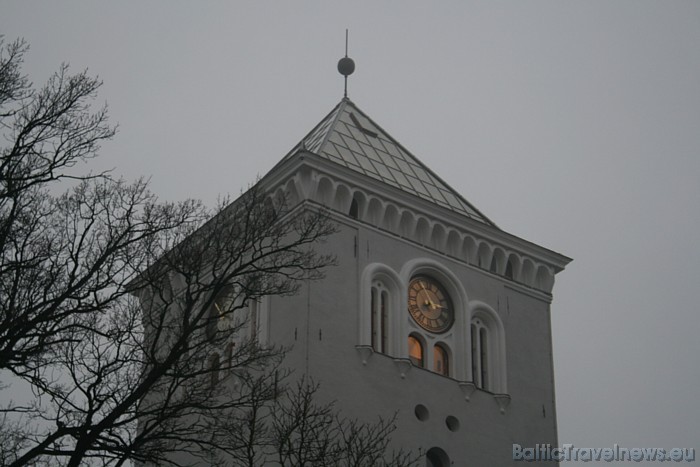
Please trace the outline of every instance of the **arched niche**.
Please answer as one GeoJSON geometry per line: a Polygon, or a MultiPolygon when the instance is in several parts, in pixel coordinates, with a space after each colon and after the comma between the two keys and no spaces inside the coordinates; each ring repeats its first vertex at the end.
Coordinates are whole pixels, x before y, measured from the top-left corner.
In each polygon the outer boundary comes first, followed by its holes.
{"type": "Polygon", "coordinates": [[[492,260],[492,252],[491,248],[489,244],[485,242],[480,242],[478,247],[477,256],[477,264],[480,268],[487,269],[490,267],[492,260]]]}
{"type": "Polygon", "coordinates": [[[459,257],[461,253],[461,246],[462,242],[459,232],[453,229],[450,229],[447,239],[445,247],[445,251],[450,255],[455,257],[459,257]]]}
{"type": "Polygon", "coordinates": [[[350,205],[352,201],[351,194],[349,188],[345,184],[339,183],[337,186],[334,199],[333,206],[335,209],[343,213],[348,213],[350,209],[350,205]]]}
{"type": "Polygon", "coordinates": [[[476,242],[473,237],[469,236],[465,236],[462,242],[462,250],[461,255],[464,260],[470,264],[478,264],[477,251],[478,250],[476,242]]]}
{"type": "Polygon", "coordinates": [[[441,251],[445,248],[445,243],[446,233],[444,227],[439,223],[435,223],[433,227],[430,242],[430,246],[441,251]]]}
{"type": "Polygon", "coordinates": [[[382,227],[387,230],[393,232],[397,232],[399,223],[399,214],[398,210],[394,204],[388,204],[384,212],[384,218],[382,223],[382,227]]]}
{"type": "Polygon", "coordinates": [[[490,271],[496,274],[501,275],[504,273],[507,259],[505,252],[502,248],[496,246],[493,250],[490,271]]]}
{"type": "Polygon", "coordinates": [[[520,278],[520,282],[526,285],[530,286],[534,286],[535,271],[535,267],[533,262],[530,258],[525,258],[522,263],[520,278]]]}
{"type": "Polygon", "coordinates": [[[423,217],[419,217],[417,223],[416,222],[415,237],[416,241],[424,245],[427,245],[429,241],[430,230],[430,224],[427,219],[423,217]]]}
{"type": "Polygon", "coordinates": [[[314,199],[321,204],[328,207],[332,207],[333,196],[334,192],[333,182],[329,178],[320,176],[314,199]]]}
{"type": "Polygon", "coordinates": [[[383,216],[383,207],[382,203],[378,198],[372,197],[369,201],[367,209],[366,221],[372,225],[376,226],[380,226],[383,216]]]}
{"type": "Polygon", "coordinates": [[[535,280],[535,287],[546,292],[552,291],[553,283],[553,276],[550,271],[548,267],[544,265],[540,265],[537,269],[535,280]]]}
{"type": "Polygon", "coordinates": [[[401,215],[399,226],[399,235],[406,238],[412,238],[415,231],[416,220],[413,214],[408,210],[404,210],[401,215]]]}

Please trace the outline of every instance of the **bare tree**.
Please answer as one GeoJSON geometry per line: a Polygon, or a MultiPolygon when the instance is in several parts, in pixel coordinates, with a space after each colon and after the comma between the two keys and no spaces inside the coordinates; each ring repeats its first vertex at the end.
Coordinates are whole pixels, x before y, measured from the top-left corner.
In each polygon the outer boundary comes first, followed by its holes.
{"type": "MultiPolygon", "coordinates": [[[[226,466],[251,467],[270,464],[285,467],[322,466],[335,467],[408,467],[417,465],[417,456],[402,449],[390,450],[391,436],[395,430],[396,414],[386,419],[380,418],[373,423],[344,417],[338,411],[333,403],[319,403],[319,384],[304,375],[291,385],[283,384],[276,372],[272,377],[269,373],[261,375],[246,374],[237,378],[242,387],[238,390],[250,395],[251,404],[238,407],[229,416],[230,427],[225,432],[227,438],[221,444],[232,450],[223,457],[226,466]]],[[[219,457],[213,456],[209,459],[214,464],[219,457]]]]}
{"type": "Polygon", "coordinates": [[[412,453],[401,450],[389,452],[389,446],[391,435],[395,430],[396,413],[389,419],[380,418],[374,424],[343,417],[336,410],[333,403],[320,404],[316,399],[319,385],[308,379],[302,377],[294,388],[285,393],[284,397],[276,401],[271,413],[271,442],[278,463],[282,466],[386,467],[409,467],[417,464],[417,459],[412,453]]]}
{"type": "MultiPolygon", "coordinates": [[[[258,342],[249,315],[251,305],[267,296],[293,294],[304,281],[318,279],[334,258],[317,253],[316,245],[335,231],[325,212],[305,205],[287,206],[284,199],[270,197],[263,179],[231,203],[223,200],[215,210],[206,210],[199,202],[161,203],[141,180],[129,184],[106,173],[82,173],[78,164],[96,156],[101,143],[112,138],[116,129],[108,124],[106,108],[91,109],[100,81],[83,73],[71,75],[65,65],[38,91],[21,72],[21,64],[28,47],[22,40],[9,43],[0,40],[0,127],[6,144],[0,152],[0,382],[28,388],[24,403],[5,402],[1,407],[0,462],[8,466],[39,465],[123,465],[128,462],[174,465],[223,462],[256,465],[274,451],[284,465],[299,465],[296,452],[308,451],[299,439],[321,439],[314,423],[332,423],[328,452],[348,465],[379,465],[394,425],[391,420],[368,426],[334,417],[330,405],[306,413],[286,412],[278,377],[285,350],[258,342]],[[307,418],[303,425],[291,427],[289,420],[307,418]],[[274,412],[284,416],[268,418],[274,412]]],[[[299,387],[292,393],[311,404],[315,386],[299,387]]]]}

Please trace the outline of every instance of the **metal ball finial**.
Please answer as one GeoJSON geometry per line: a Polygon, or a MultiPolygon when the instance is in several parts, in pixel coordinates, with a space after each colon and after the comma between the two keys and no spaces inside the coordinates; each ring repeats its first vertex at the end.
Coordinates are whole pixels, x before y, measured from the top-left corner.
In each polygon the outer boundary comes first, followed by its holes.
{"type": "Polygon", "coordinates": [[[346,28],[345,54],[345,57],[341,58],[338,63],[337,68],[340,73],[344,76],[344,97],[347,98],[347,80],[348,76],[354,72],[355,68],[355,64],[353,60],[348,57],[348,31],[346,28]]]}
{"type": "Polygon", "coordinates": [[[347,77],[353,73],[355,69],[355,65],[354,61],[350,58],[346,56],[340,59],[337,66],[338,70],[342,75],[347,77]]]}

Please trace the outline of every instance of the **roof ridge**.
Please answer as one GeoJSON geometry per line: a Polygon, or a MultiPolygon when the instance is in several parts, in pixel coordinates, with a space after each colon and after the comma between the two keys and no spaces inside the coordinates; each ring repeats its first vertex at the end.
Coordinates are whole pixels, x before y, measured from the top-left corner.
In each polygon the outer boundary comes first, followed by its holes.
{"type": "MultiPolygon", "coordinates": [[[[356,107],[348,97],[344,97],[338,105],[333,109],[337,111],[336,112],[332,122],[328,126],[323,137],[323,138],[318,147],[318,149],[322,148],[327,142],[330,134],[340,116],[349,102],[354,107],[356,107]]],[[[333,113],[331,112],[329,116],[333,113]]]]}
{"type": "MultiPolygon", "coordinates": [[[[398,146],[420,166],[444,185],[451,190],[453,194],[457,196],[460,200],[466,204],[477,213],[492,226],[497,227],[497,225],[457,191],[453,188],[428,166],[423,162],[419,158],[406,148],[389,133],[376,122],[353,102],[347,99],[351,105],[376,127],[395,144],[398,146]]],[[[328,138],[329,131],[325,138],[328,138]]],[[[337,115],[341,115],[339,111],[337,115]]]]}

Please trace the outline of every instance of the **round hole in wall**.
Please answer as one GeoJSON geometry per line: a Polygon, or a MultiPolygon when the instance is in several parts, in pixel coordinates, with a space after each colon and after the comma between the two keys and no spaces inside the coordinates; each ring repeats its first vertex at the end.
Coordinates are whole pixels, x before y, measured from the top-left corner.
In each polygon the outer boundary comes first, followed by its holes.
{"type": "Polygon", "coordinates": [[[445,451],[437,447],[433,447],[426,452],[426,463],[427,467],[447,467],[451,465],[451,461],[445,451]]]}
{"type": "Polygon", "coordinates": [[[427,408],[423,405],[421,404],[417,404],[415,408],[414,412],[417,419],[421,421],[425,421],[428,420],[429,416],[429,412],[427,408]]]}
{"type": "Polygon", "coordinates": [[[448,416],[445,421],[445,422],[447,426],[450,431],[454,432],[458,431],[460,427],[460,423],[458,419],[456,417],[452,416],[448,416]]]}

